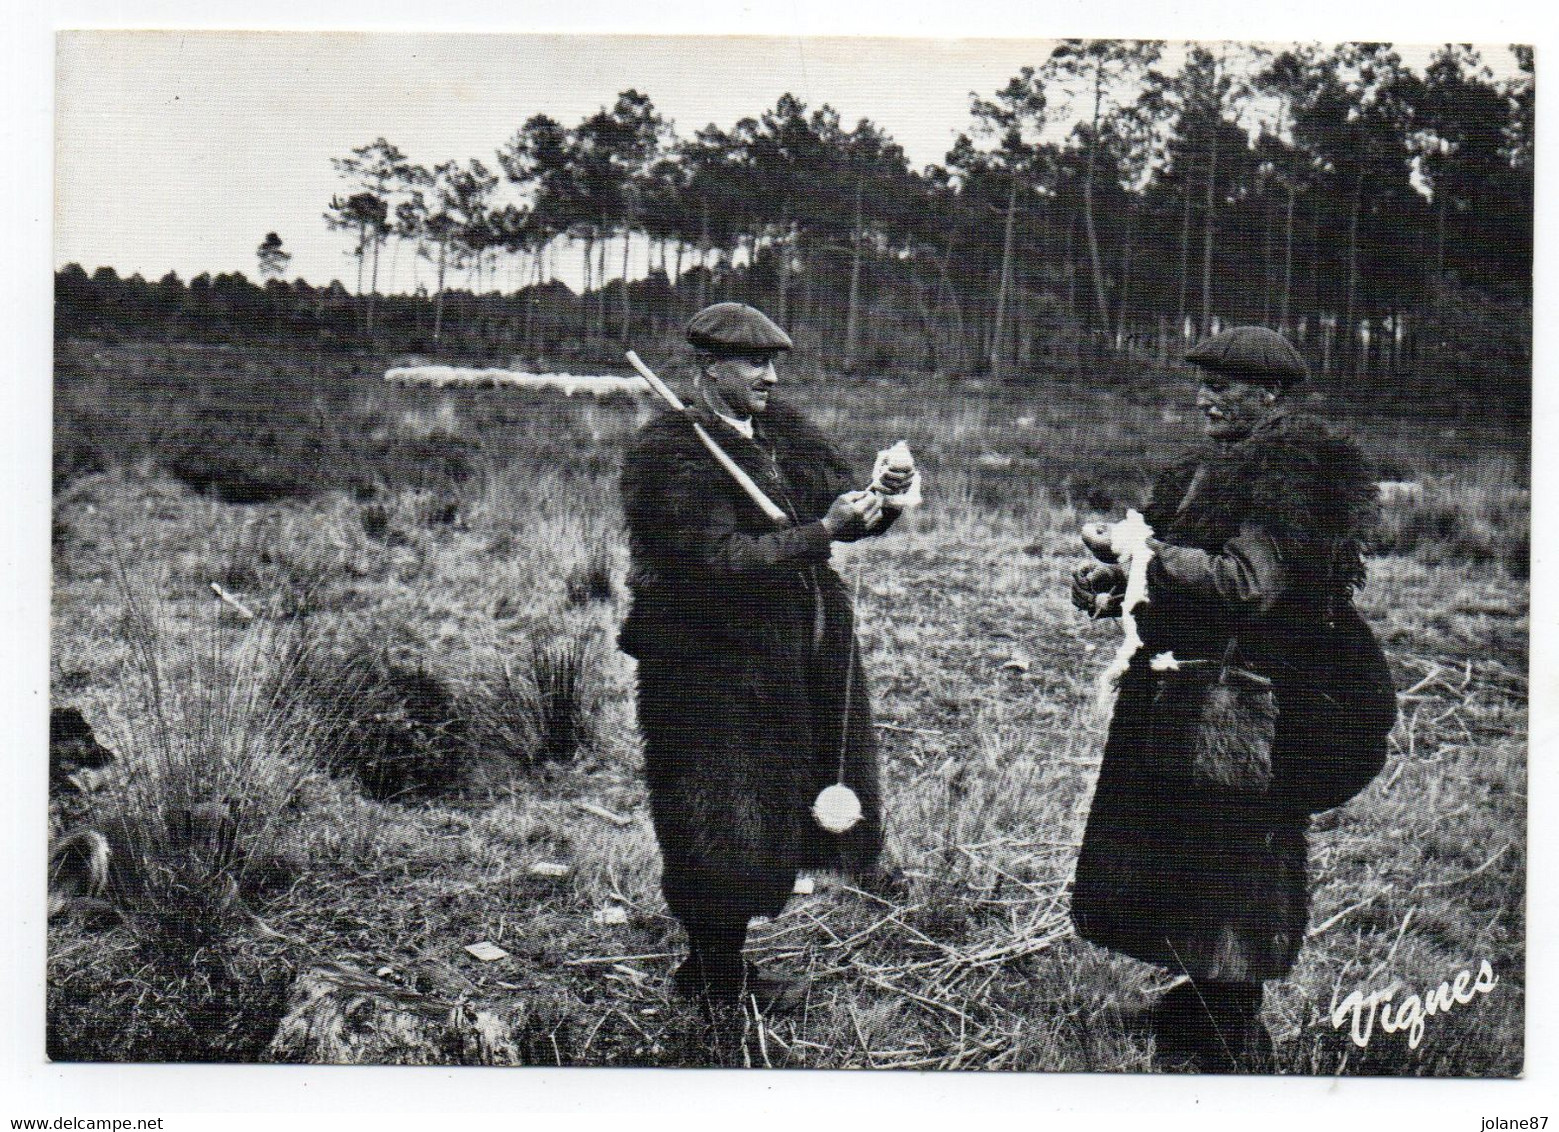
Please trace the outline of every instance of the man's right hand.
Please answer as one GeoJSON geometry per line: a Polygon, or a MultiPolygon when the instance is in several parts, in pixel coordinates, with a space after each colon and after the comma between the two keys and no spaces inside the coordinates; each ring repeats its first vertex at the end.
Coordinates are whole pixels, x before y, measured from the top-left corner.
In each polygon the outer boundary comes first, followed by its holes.
{"type": "Polygon", "coordinates": [[[882,497],[872,490],[846,492],[834,500],[822,521],[833,540],[840,541],[853,541],[861,537],[879,522],[882,512],[882,497]]]}
{"type": "Polygon", "coordinates": [[[1071,577],[1071,599],[1075,607],[1095,618],[1118,616],[1126,586],[1126,573],[1120,566],[1098,563],[1083,563],[1075,569],[1071,577]]]}

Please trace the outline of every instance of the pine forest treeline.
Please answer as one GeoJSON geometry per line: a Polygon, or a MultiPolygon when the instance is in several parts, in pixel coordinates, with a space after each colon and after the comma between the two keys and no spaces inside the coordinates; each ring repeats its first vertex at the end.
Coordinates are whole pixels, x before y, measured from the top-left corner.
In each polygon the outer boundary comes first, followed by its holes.
{"type": "Polygon", "coordinates": [[[787,95],[756,116],[679,135],[646,94],[632,89],[571,127],[539,113],[524,120],[492,156],[423,167],[382,137],[334,161],[342,186],[323,214],[352,257],[352,289],[284,281],[286,255],[275,232],[259,248],[263,290],[237,275],[136,285],[68,267],[60,276],[61,315],[101,321],[127,305],[152,322],[225,312],[260,335],[297,334],[419,350],[432,356],[485,351],[534,358],[608,358],[623,345],[665,336],[701,304],[730,297],[761,305],[795,333],[803,362],[821,369],[1020,377],[1114,357],[1173,358],[1189,338],[1238,322],[1261,322],[1291,335],[1321,375],[1371,386],[1431,371],[1473,400],[1528,375],[1533,227],[1533,58],[1530,48],[1512,47],[1521,74],[1497,82],[1471,46],[1446,44],[1419,75],[1387,43],[1259,49],[1246,45],[1071,40],[996,92],[971,94],[969,123],[940,164],[916,170],[882,127],[787,95]],[[424,284],[414,296],[385,294],[385,255],[416,254],[424,284]],[[567,255],[585,284],[578,295],[553,278],[567,255]]]}

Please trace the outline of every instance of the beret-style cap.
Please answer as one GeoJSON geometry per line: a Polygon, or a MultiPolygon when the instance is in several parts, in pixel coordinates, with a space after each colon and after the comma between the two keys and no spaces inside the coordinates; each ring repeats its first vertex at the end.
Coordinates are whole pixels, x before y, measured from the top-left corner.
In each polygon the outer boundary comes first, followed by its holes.
{"type": "Polygon", "coordinates": [[[1202,368],[1232,375],[1264,378],[1278,381],[1285,385],[1300,381],[1308,376],[1308,369],[1303,358],[1291,343],[1275,331],[1259,326],[1240,326],[1206,338],[1186,353],[1185,360],[1202,368]]]}
{"type": "Polygon", "coordinates": [[[693,316],[686,329],[687,339],[694,347],[718,353],[774,353],[792,349],[792,340],[781,328],[759,310],[741,302],[722,302],[708,306],[693,316]]]}

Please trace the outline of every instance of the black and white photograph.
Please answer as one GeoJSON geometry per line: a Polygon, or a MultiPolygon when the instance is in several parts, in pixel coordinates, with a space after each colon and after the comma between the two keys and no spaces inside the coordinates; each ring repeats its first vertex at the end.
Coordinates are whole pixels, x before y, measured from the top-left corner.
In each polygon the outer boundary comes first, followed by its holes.
{"type": "Polygon", "coordinates": [[[1352,39],[806,37],[78,28],[55,33],[47,932],[41,1026],[49,1062],[770,1070],[963,1070],[1178,1077],[1513,1078],[1527,1073],[1527,906],[1536,53],[1527,43],[1352,39]]]}

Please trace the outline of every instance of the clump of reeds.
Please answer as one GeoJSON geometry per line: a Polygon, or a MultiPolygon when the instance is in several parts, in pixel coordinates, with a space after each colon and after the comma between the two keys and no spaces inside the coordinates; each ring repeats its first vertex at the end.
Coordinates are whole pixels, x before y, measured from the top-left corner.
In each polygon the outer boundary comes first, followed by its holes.
{"type": "Polygon", "coordinates": [[[600,642],[594,628],[580,626],[555,635],[535,638],[517,663],[504,659],[495,674],[473,687],[467,710],[474,745],[529,766],[569,763],[596,740],[595,708],[599,693],[600,642]]]}
{"type": "Polygon", "coordinates": [[[123,609],[116,626],[130,653],[122,672],[122,701],[103,729],[124,764],[113,782],[95,792],[79,826],[58,843],[85,851],[85,887],[66,885],[64,851],[51,860],[51,912],[60,914],[50,940],[49,1055],[63,1059],[218,1060],[254,1057],[277,1019],[289,973],[277,936],[261,918],[301,867],[289,839],[302,787],[328,753],[332,735],[325,719],[290,693],[289,672],[301,659],[296,629],[264,622],[235,627],[215,597],[178,644],[170,615],[120,568],[123,609]],[[134,1024],[122,1027],[123,1015],[134,1012],[134,1024]]]}
{"type": "Polygon", "coordinates": [[[533,642],[530,660],[531,685],[534,689],[537,745],[532,761],[567,762],[591,741],[592,729],[593,670],[598,659],[598,644],[593,633],[577,631],[563,637],[533,642]]]}
{"type": "Polygon", "coordinates": [[[610,603],[614,596],[612,551],[610,545],[603,539],[597,539],[589,543],[582,560],[575,564],[565,579],[565,591],[569,605],[584,606],[594,602],[610,603]]]}
{"type": "Polygon", "coordinates": [[[238,629],[226,621],[218,598],[184,646],[176,648],[151,599],[127,582],[119,635],[131,648],[126,670],[127,713],[110,727],[127,772],[116,789],[102,791],[87,821],[107,835],[111,849],[110,898],[134,911],[166,918],[178,933],[199,934],[246,901],[274,871],[289,809],[301,784],[328,750],[331,738],[325,718],[290,695],[288,673],[302,661],[296,632],[261,621],[238,629]]]}
{"type": "Polygon", "coordinates": [[[331,738],[327,770],[355,781],[367,796],[383,801],[441,794],[456,788],[460,775],[466,728],[453,695],[443,681],[418,663],[408,664],[392,656],[388,649],[354,648],[342,656],[320,649],[292,675],[295,695],[316,705],[329,723],[331,738]]]}

